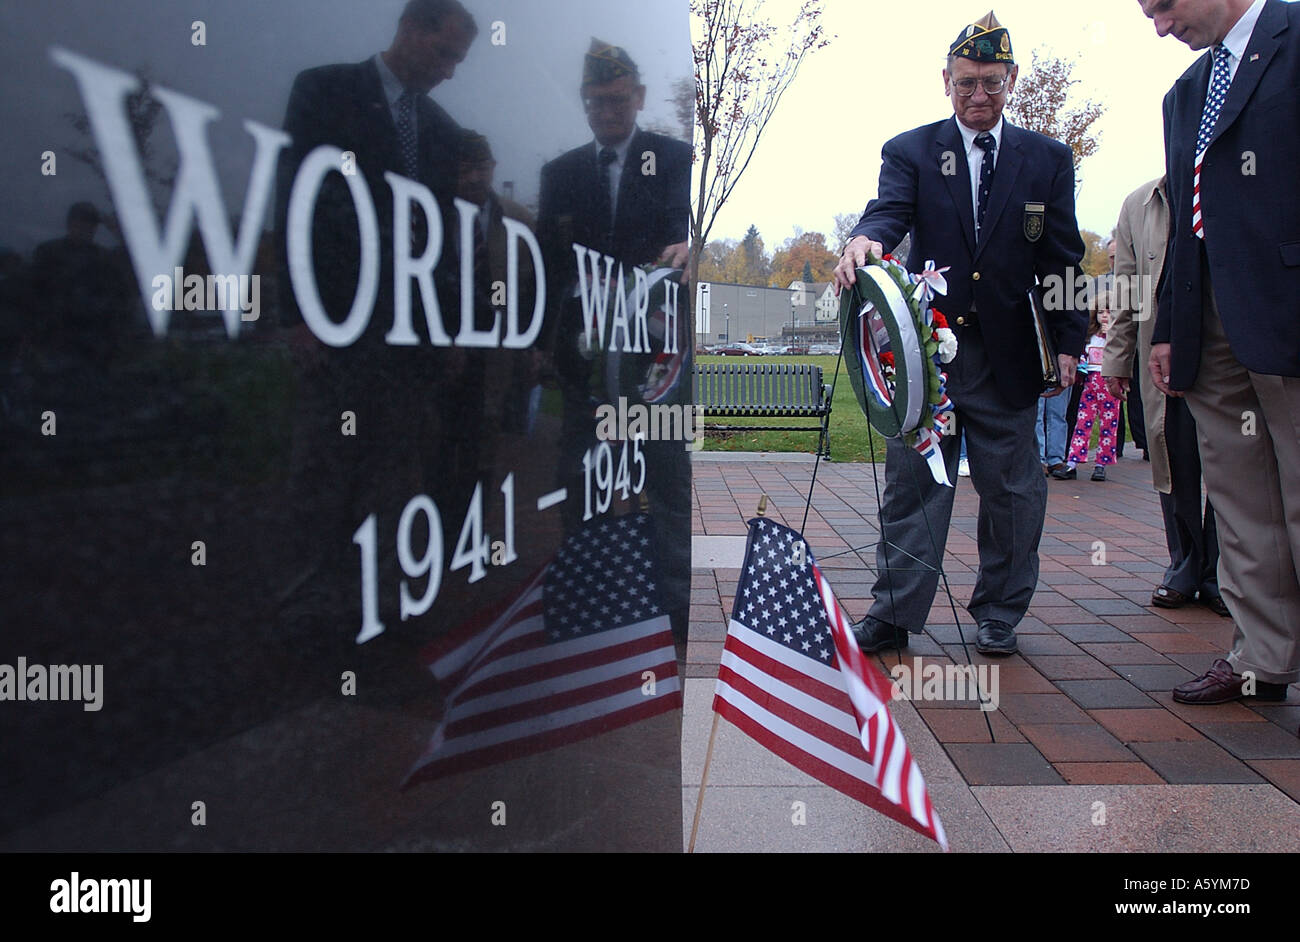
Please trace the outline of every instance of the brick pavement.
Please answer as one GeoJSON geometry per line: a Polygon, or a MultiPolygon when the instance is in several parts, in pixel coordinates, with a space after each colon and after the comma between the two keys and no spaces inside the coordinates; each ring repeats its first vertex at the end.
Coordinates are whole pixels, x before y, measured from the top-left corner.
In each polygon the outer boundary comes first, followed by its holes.
{"type": "MultiPolygon", "coordinates": [[[[1159,509],[1147,464],[1128,456],[1111,469],[1105,483],[1049,481],[1048,517],[1040,547],[1040,582],[1027,616],[1018,628],[1020,654],[990,660],[970,650],[971,660],[1000,666],[1000,709],[989,713],[993,736],[973,701],[916,702],[916,711],[968,786],[1077,785],[1270,785],[1300,803],[1300,690],[1293,684],[1286,704],[1191,707],[1172,702],[1171,688],[1200,672],[1225,651],[1232,634],[1231,622],[1198,605],[1171,611],[1150,606],[1150,597],[1168,561],[1159,509]]],[[[850,616],[861,618],[871,601],[877,504],[871,464],[821,464],[804,535],[850,616]]],[[[694,535],[743,537],[761,494],[769,495],[768,516],[799,530],[813,467],[811,457],[704,454],[694,460],[694,535]]],[[[973,586],[977,564],[975,529],[978,498],[968,479],[959,482],[944,566],[957,609],[957,620],[941,585],[926,629],[901,656],[904,662],[966,663],[957,628],[973,643],[974,625],[963,606],[973,586]]],[[[696,568],[693,573],[691,638],[686,665],[687,678],[714,677],[739,574],[735,568],[696,568]]],[[[898,651],[877,659],[886,671],[901,659],[898,651]]]]}

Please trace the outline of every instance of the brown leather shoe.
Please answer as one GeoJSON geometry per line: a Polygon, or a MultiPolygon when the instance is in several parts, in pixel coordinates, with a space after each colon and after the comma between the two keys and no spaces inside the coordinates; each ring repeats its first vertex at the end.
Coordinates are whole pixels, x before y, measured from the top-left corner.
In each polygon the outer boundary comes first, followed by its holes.
{"type": "MultiPolygon", "coordinates": [[[[1204,675],[1174,688],[1172,697],[1176,702],[1200,705],[1212,705],[1230,702],[1243,698],[1244,676],[1233,673],[1230,663],[1224,659],[1217,659],[1204,675]]],[[[1256,680],[1254,693],[1251,699],[1269,702],[1280,702],[1286,699],[1287,685],[1256,680]]]]}

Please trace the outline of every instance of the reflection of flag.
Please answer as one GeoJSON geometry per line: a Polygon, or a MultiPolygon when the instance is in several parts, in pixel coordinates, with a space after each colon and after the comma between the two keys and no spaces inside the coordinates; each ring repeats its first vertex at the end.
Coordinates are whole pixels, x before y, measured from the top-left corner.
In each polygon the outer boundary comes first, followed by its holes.
{"type": "Polygon", "coordinates": [[[931,803],[921,774],[887,706],[893,685],[865,661],[833,594],[809,551],[795,552],[802,539],[795,531],[769,520],[751,520],[749,539],[718,677],[713,709],[761,743],[809,775],[948,847],[945,834],[931,803]]]}
{"type": "Polygon", "coordinates": [[[496,763],[584,739],[680,707],[681,691],[668,617],[658,605],[647,518],[640,514],[606,519],[568,539],[553,560],[535,575],[502,610],[472,619],[425,649],[424,658],[446,693],[444,714],[427,749],[408,776],[406,784],[496,763]]]}

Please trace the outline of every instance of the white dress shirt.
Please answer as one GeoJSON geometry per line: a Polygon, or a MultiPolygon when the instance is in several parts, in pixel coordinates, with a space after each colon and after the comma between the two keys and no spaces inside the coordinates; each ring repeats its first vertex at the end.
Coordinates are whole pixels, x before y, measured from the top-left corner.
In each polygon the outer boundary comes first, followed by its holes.
{"type": "MultiPolygon", "coordinates": [[[[1246,51],[1255,26],[1266,0],[1255,0],[1252,4],[1229,31],[1221,43],[1229,50],[1229,82],[1233,79],[1246,51]]],[[[1214,71],[1211,70],[1211,84],[1214,71]]],[[[1207,82],[1207,95],[1210,84],[1207,82]]]]}

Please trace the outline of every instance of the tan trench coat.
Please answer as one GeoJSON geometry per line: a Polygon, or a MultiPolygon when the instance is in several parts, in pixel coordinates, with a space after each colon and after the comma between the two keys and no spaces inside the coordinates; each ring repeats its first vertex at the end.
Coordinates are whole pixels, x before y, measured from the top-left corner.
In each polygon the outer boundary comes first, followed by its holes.
{"type": "Polygon", "coordinates": [[[1149,358],[1156,313],[1156,289],[1165,260],[1169,217],[1164,176],[1143,185],[1128,196],[1123,203],[1116,231],[1115,284],[1117,294],[1112,326],[1107,336],[1102,371],[1104,376],[1132,377],[1134,356],[1140,357],[1142,381],[1141,388],[1154,488],[1163,493],[1171,491],[1169,460],[1164,431],[1165,397],[1149,380],[1146,364],[1149,358]]]}

